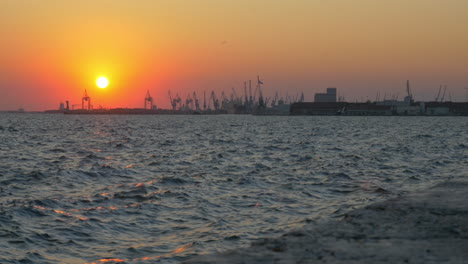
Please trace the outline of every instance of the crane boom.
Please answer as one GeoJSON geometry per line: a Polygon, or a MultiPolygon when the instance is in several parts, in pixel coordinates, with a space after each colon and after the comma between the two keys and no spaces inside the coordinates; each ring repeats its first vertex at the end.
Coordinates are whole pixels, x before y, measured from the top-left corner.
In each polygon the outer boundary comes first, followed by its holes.
{"type": "Polygon", "coordinates": [[[442,88],[442,85],[440,85],[438,93],[436,98],[435,101],[438,102],[442,88]]]}
{"type": "Polygon", "coordinates": [[[410,84],[409,80],[407,80],[406,87],[407,92],[407,96],[412,97],[411,89],[410,88],[410,84]]]}
{"type": "Polygon", "coordinates": [[[443,93],[441,100],[441,102],[443,102],[445,98],[445,95],[447,87],[445,84],[444,88],[443,93]]]}
{"type": "Polygon", "coordinates": [[[239,98],[237,95],[236,91],[234,87],[232,87],[232,89],[235,101],[236,100],[240,99],[239,98]]]}

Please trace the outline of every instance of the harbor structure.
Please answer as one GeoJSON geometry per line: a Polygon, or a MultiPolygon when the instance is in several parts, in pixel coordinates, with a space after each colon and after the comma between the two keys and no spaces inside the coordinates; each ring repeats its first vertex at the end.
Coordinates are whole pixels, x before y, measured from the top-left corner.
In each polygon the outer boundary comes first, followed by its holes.
{"type": "MultiPolygon", "coordinates": [[[[444,101],[447,88],[446,85],[442,91],[442,85],[435,101],[427,102],[415,102],[409,80],[406,80],[406,96],[399,102],[397,97],[387,100],[372,102],[370,101],[358,103],[340,102],[333,101],[323,102],[328,98],[322,94],[315,94],[315,102],[297,102],[291,105],[290,110],[290,115],[364,115],[387,116],[393,115],[402,116],[468,116],[468,103],[444,101]]],[[[327,94],[336,94],[336,90],[327,90],[327,94]]]]}
{"type": "Polygon", "coordinates": [[[291,104],[290,115],[326,115],[363,116],[448,116],[468,116],[468,102],[415,102],[409,106],[405,105],[389,105],[379,104],[376,102],[354,103],[342,102],[331,102],[327,103],[319,102],[299,102],[291,104]]]}
{"type": "Polygon", "coordinates": [[[430,116],[444,116],[449,115],[468,116],[468,102],[426,102],[425,104],[424,102],[425,108],[424,114],[430,116]]]}
{"type": "Polygon", "coordinates": [[[376,101],[377,106],[378,105],[387,105],[392,106],[392,110],[393,114],[398,115],[420,115],[424,113],[424,106],[423,106],[419,103],[415,103],[412,92],[410,86],[410,82],[408,79],[406,82],[406,95],[403,100],[404,101],[399,101],[395,98],[390,100],[376,101]]]}
{"type": "Polygon", "coordinates": [[[325,93],[315,93],[314,102],[305,102],[304,92],[291,97],[287,92],[285,97],[280,96],[277,91],[273,97],[264,96],[262,91],[263,81],[257,75],[257,85],[252,93],[252,81],[244,82],[244,94],[237,95],[236,89],[232,86],[230,95],[224,91],[218,96],[215,91],[210,91],[208,99],[205,90],[203,94],[203,107],[195,91],[189,94],[185,98],[181,98],[177,92],[174,97],[169,89],[168,94],[172,110],[156,109],[153,98],[148,89],[144,99],[143,108],[132,108],[94,109],[86,89],[82,98],[81,105],[72,104],[71,111],[67,100],[65,106],[62,102],[58,110],[48,110],[47,113],[85,114],[215,114],[242,114],[265,115],[361,115],[386,116],[392,115],[409,116],[423,115],[432,116],[463,115],[468,117],[468,102],[464,103],[452,102],[449,95],[449,100],[445,100],[447,86],[441,87],[434,102],[415,102],[409,80],[406,81],[406,95],[402,100],[398,101],[398,95],[393,96],[387,101],[386,96],[379,102],[380,95],[376,95],[376,101],[356,102],[346,102],[341,95],[337,101],[337,88],[327,88],[325,93]]]}
{"type": "Polygon", "coordinates": [[[152,98],[149,92],[149,91],[148,89],[145,97],[144,100],[144,109],[148,109],[149,110],[153,109],[154,105],[153,107],[153,96],[152,98]]]}
{"type": "Polygon", "coordinates": [[[290,115],[358,115],[366,115],[383,116],[387,116],[392,115],[392,107],[385,105],[378,105],[374,103],[359,103],[337,102],[298,102],[292,104],[290,110],[290,115]]]}
{"type": "Polygon", "coordinates": [[[84,94],[82,98],[82,108],[80,109],[85,110],[92,110],[91,99],[91,98],[88,94],[86,89],[85,88],[84,94]],[[85,106],[85,102],[87,102],[87,105],[85,109],[85,106]]]}

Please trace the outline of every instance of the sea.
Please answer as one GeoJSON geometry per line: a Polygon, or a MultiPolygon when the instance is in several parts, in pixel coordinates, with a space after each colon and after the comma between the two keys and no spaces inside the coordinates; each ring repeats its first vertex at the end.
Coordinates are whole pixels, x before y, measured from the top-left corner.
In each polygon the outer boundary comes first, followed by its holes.
{"type": "Polygon", "coordinates": [[[1,113],[0,118],[0,263],[66,263],[74,264],[97,263],[179,263],[191,257],[248,246],[257,239],[276,236],[318,221],[339,220],[352,210],[380,201],[428,188],[442,181],[468,176],[468,117],[401,117],[299,116],[201,115],[196,116],[170,115],[98,115],[23,114],[1,113]]]}

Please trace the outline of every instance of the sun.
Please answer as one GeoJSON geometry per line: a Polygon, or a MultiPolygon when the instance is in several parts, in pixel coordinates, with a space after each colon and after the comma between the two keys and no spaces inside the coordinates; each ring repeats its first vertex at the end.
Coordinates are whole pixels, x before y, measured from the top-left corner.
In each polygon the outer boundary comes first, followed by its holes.
{"type": "Polygon", "coordinates": [[[100,88],[105,88],[107,87],[109,83],[107,78],[102,76],[96,79],[96,85],[100,88]]]}

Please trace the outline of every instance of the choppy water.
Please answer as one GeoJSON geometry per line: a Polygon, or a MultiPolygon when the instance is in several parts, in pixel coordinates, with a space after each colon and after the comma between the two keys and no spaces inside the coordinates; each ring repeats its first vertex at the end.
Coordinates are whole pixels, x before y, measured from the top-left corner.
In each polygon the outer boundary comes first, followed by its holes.
{"type": "Polygon", "coordinates": [[[210,253],[247,245],[258,237],[275,236],[313,220],[335,218],[354,208],[379,200],[422,188],[450,178],[467,176],[468,154],[468,117],[269,117],[241,116],[72,116],[37,114],[0,114],[0,263],[114,263],[123,260],[127,263],[176,263],[191,256],[210,253]]]}

